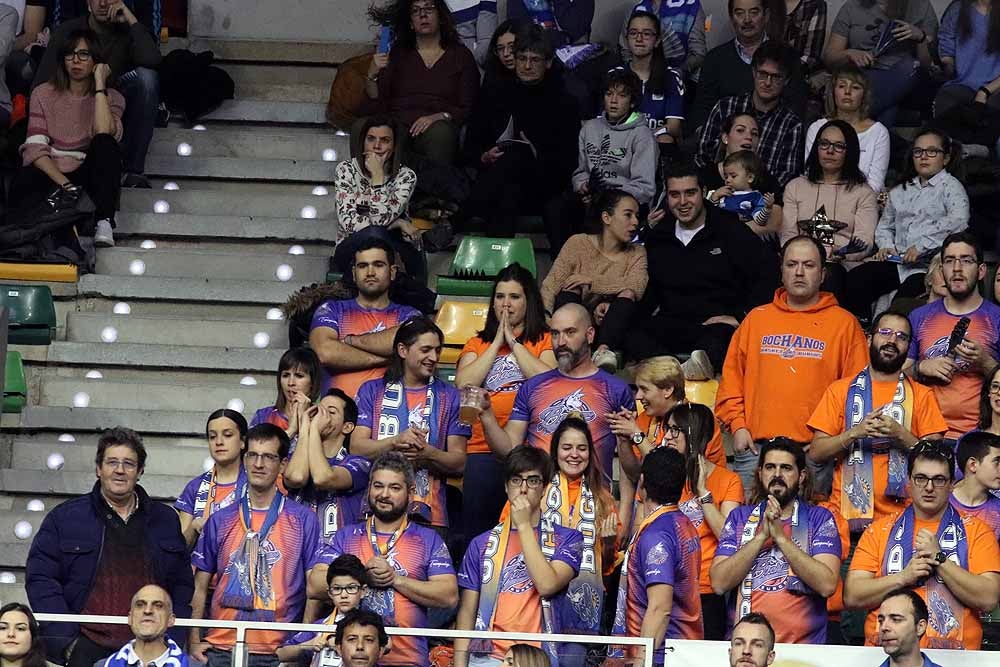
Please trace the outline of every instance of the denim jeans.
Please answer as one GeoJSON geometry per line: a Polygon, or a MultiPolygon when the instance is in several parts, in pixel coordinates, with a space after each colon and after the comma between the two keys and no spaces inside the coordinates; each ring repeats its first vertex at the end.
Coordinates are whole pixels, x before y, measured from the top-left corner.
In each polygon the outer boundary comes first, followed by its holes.
{"type": "Polygon", "coordinates": [[[870,112],[870,116],[876,119],[888,128],[894,127],[899,104],[912,90],[917,80],[916,76],[917,72],[914,61],[905,57],[894,66],[886,70],[869,69],[867,73],[873,95],[870,112]]]}
{"type": "Polygon", "coordinates": [[[124,173],[143,174],[146,155],[153,135],[159,100],[159,79],[157,71],[147,68],[139,67],[125,73],[119,78],[118,87],[125,99],[126,105],[123,120],[124,135],[122,140],[124,157],[124,173]]]}
{"type": "Polygon", "coordinates": [[[734,451],[734,458],[730,469],[739,476],[743,485],[746,496],[750,497],[755,486],[756,475],[758,462],[758,455],[748,448],[745,452],[734,451]]]}

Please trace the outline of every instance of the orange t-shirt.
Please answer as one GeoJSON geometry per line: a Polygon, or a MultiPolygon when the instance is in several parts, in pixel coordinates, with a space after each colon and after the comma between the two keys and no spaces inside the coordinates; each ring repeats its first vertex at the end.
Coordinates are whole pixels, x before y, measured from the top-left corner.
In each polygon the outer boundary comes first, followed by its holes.
{"type": "MultiPolygon", "coordinates": [[[[808,422],[809,428],[831,435],[841,434],[846,430],[845,411],[848,389],[855,379],[853,375],[833,382],[823,395],[808,422]]],[[[910,431],[918,438],[947,431],[947,425],[941,413],[932,389],[911,380],[906,387],[913,392],[913,413],[911,417],[910,431]]],[[[872,456],[872,471],[874,491],[874,520],[898,513],[909,504],[909,500],[886,496],[889,458],[888,453],[872,456]]],[[[872,381],[872,408],[891,403],[897,386],[897,381],[888,382],[872,381]]],[[[839,510],[841,505],[843,469],[846,452],[839,454],[835,469],[830,503],[839,510]]]]}
{"type": "MultiPolygon", "coordinates": [[[[498,353],[482,385],[490,394],[493,411],[500,426],[505,426],[511,414],[518,389],[526,378],[521,370],[511,349],[505,344],[498,353]]],[[[481,424],[477,419],[472,428],[472,434],[467,443],[466,450],[467,454],[482,454],[490,452],[481,424]]],[[[490,347],[492,341],[484,341],[478,336],[474,336],[465,343],[460,356],[470,353],[480,356],[490,347]]],[[[534,343],[525,343],[525,347],[533,356],[538,357],[546,350],[552,350],[551,334],[547,331],[540,340],[534,343]]]]}
{"type": "MultiPolygon", "coordinates": [[[[700,542],[701,558],[701,569],[699,581],[700,594],[713,594],[709,574],[719,540],[705,520],[701,504],[686,484],[680,499],[679,508],[693,524],[697,530],[700,542]]],[[[717,465],[708,476],[705,483],[707,489],[713,496],[716,506],[720,507],[723,502],[731,501],[739,505],[744,504],[744,491],[741,479],[738,475],[717,465]]]]}
{"type": "MultiPolygon", "coordinates": [[[[968,549],[968,571],[975,575],[991,572],[1000,572],[1000,546],[989,527],[974,517],[968,516],[962,518],[966,533],[968,549]]],[[[877,577],[881,576],[883,557],[888,545],[895,519],[891,516],[876,521],[864,532],[859,542],[850,566],[851,571],[871,572],[877,577]]],[[[962,611],[963,643],[966,650],[980,650],[983,632],[979,611],[966,608],[962,611]]],[[[865,624],[865,644],[871,646],[878,644],[877,610],[871,610],[867,616],[865,624]]],[[[940,522],[917,519],[913,531],[914,538],[922,528],[936,534],[940,522]]],[[[913,589],[926,601],[926,586],[921,586],[913,589]]],[[[920,645],[926,648],[926,635],[920,645]]]]}
{"type": "MultiPolygon", "coordinates": [[[[720,467],[727,468],[727,462],[722,439],[722,434],[717,422],[713,426],[713,436],[706,445],[705,457],[710,461],[720,467]]],[[[647,413],[643,413],[637,416],[636,423],[640,430],[654,438],[656,447],[665,444],[666,430],[662,425],[652,426],[653,417],[647,413]]],[[[638,448],[634,447],[637,457],[641,458],[638,448]]]]}

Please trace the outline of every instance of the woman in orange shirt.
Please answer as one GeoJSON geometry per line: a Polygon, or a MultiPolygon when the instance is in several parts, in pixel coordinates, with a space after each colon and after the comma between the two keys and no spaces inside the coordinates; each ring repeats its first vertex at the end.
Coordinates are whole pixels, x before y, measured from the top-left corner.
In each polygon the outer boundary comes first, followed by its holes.
{"type": "Polygon", "coordinates": [[[566,633],[595,634],[599,632],[604,598],[603,574],[614,568],[619,540],[620,525],[613,496],[608,488],[588,425],[579,413],[571,412],[558,427],[551,438],[550,452],[556,471],[542,499],[542,519],[580,531],[584,535],[583,554],[579,574],[568,584],[566,610],[572,609],[563,622],[562,631],[566,633]]]}
{"type": "MultiPolygon", "coordinates": [[[[490,395],[492,406],[501,427],[505,425],[511,412],[517,391],[525,380],[554,368],[556,364],[539,289],[534,276],[518,263],[513,263],[498,274],[494,283],[491,298],[492,308],[488,311],[485,327],[465,344],[458,362],[455,383],[459,387],[470,385],[483,387],[490,395]]],[[[481,423],[477,421],[472,428],[472,436],[468,441],[463,487],[464,503],[464,533],[469,539],[494,527],[506,499],[504,484],[503,464],[493,456],[486,442],[481,423]]]]}

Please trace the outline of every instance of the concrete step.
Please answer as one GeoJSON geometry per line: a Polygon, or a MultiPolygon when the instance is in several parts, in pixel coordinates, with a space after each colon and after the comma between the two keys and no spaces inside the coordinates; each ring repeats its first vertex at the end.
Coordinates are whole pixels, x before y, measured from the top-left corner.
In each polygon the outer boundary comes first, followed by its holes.
{"type": "MultiPolygon", "coordinates": [[[[31,452],[44,452],[46,456],[53,451],[75,448],[82,452],[90,452],[89,457],[83,456],[83,460],[89,460],[92,469],[100,434],[92,432],[74,432],[63,434],[48,432],[20,434],[9,439],[15,468],[33,468],[37,466],[24,464],[30,457],[31,452]],[[64,442],[59,440],[60,435],[73,437],[72,441],[64,442]]],[[[200,433],[189,437],[178,435],[162,435],[141,433],[146,451],[164,451],[177,449],[187,451],[198,451],[208,455],[203,418],[200,433]]],[[[67,455],[67,467],[71,458],[67,455]]],[[[0,510],[5,508],[0,504],[0,510]]]]}
{"type": "Polygon", "coordinates": [[[300,195],[278,195],[272,192],[262,191],[257,194],[250,192],[229,192],[225,190],[197,191],[186,188],[186,181],[178,191],[128,189],[122,191],[121,206],[118,222],[121,229],[125,213],[154,214],[155,202],[164,201],[169,207],[169,214],[162,214],[163,227],[168,227],[167,223],[173,220],[166,215],[194,215],[214,217],[213,223],[232,217],[249,217],[255,220],[302,220],[302,208],[310,205],[315,209],[316,219],[327,223],[336,217],[336,204],[332,195],[332,184],[327,185],[331,196],[315,196],[304,192],[300,195]]]}
{"type": "Polygon", "coordinates": [[[212,157],[182,157],[178,156],[150,155],[146,161],[146,173],[157,176],[228,179],[263,180],[280,180],[304,182],[333,182],[335,163],[314,159],[255,159],[212,157]]]}
{"type": "Polygon", "coordinates": [[[190,278],[179,278],[116,276],[90,274],[80,277],[79,292],[83,295],[95,295],[117,299],[150,299],[170,301],[187,301],[233,303],[251,303],[280,305],[301,286],[299,282],[257,281],[190,278]]]}
{"type": "Polygon", "coordinates": [[[134,315],[118,315],[103,313],[75,313],[68,313],[66,335],[68,341],[102,343],[106,327],[113,327],[117,336],[115,343],[127,343],[226,348],[235,345],[248,348],[255,347],[255,335],[264,332],[269,340],[265,348],[284,351],[288,347],[287,324],[283,321],[211,321],[175,318],[153,317],[138,317],[134,315]]]}
{"type": "Polygon", "coordinates": [[[40,393],[30,398],[34,404],[51,407],[73,406],[82,393],[89,399],[89,409],[142,410],[154,405],[160,411],[195,412],[201,411],[206,415],[213,410],[227,405],[234,399],[242,401],[244,414],[251,415],[258,409],[272,403],[276,392],[270,387],[257,387],[206,385],[183,385],[167,382],[160,383],[112,382],[103,380],[89,381],[80,381],[72,379],[52,379],[42,383],[40,393]]]}
{"type": "MultiPolygon", "coordinates": [[[[48,470],[48,458],[51,453],[59,453],[63,458],[62,471],[85,472],[94,470],[96,447],[77,443],[63,443],[55,441],[46,447],[40,447],[36,442],[28,442],[18,439],[13,443],[11,469],[38,470],[48,470]]],[[[193,477],[203,472],[206,457],[210,460],[208,448],[203,441],[196,447],[183,447],[163,445],[153,445],[148,442],[144,442],[148,454],[147,468],[151,470],[163,470],[166,465],[172,473],[180,475],[188,474],[193,477]]],[[[17,497],[13,499],[11,510],[26,509],[28,497],[17,497]]],[[[53,506],[51,502],[44,501],[47,507],[53,506]]]]}
{"type": "MultiPolygon", "coordinates": [[[[164,317],[199,320],[228,321],[266,322],[273,307],[265,305],[247,304],[221,304],[206,302],[169,302],[109,299],[95,296],[81,297],[73,311],[78,312],[110,314],[118,303],[125,303],[129,306],[131,315],[138,317],[164,317]]],[[[61,325],[65,320],[65,316],[59,320],[61,325]]]]}
{"type": "MultiPolygon", "coordinates": [[[[115,426],[123,426],[134,429],[140,433],[171,434],[191,437],[204,434],[205,417],[218,406],[213,405],[196,412],[181,412],[165,410],[133,410],[106,408],[89,408],[83,409],[60,406],[26,406],[20,417],[20,430],[25,431],[47,431],[70,432],[80,431],[99,432],[115,426]]],[[[35,492],[31,486],[17,489],[7,489],[27,493],[35,492]]]]}
{"type": "Polygon", "coordinates": [[[350,153],[349,140],[346,135],[337,135],[329,128],[264,128],[249,133],[246,129],[221,126],[213,127],[204,131],[175,128],[160,129],[155,134],[149,150],[149,155],[178,156],[178,145],[187,144],[191,149],[189,160],[211,157],[253,158],[258,160],[307,158],[322,160],[325,148],[335,150],[335,159],[347,159],[350,153]]]}
{"type": "Polygon", "coordinates": [[[330,88],[335,76],[336,68],[328,65],[294,65],[288,64],[274,65],[225,63],[221,66],[231,75],[235,84],[235,99],[269,100],[291,102],[326,103],[329,97],[330,88]]]}
{"type": "Polygon", "coordinates": [[[56,341],[43,349],[35,360],[51,364],[75,365],[96,368],[107,366],[120,366],[128,368],[168,369],[172,371],[181,370],[209,370],[260,373],[274,373],[283,351],[278,349],[258,349],[243,347],[230,347],[226,348],[198,346],[150,344],[70,342],[56,341]]]}
{"type": "MultiPolygon", "coordinates": [[[[79,495],[91,492],[95,479],[93,470],[86,472],[76,472],[20,470],[0,469],[0,483],[3,491],[14,493],[32,493],[70,495],[79,495]]],[[[147,474],[141,478],[140,484],[150,496],[156,499],[174,499],[183,490],[184,486],[192,478],[181,475],[147,474]]]]}
{"type": "Polygon", "coordinates": [[[124,248],[112,248],[97,250],[96,273],[108,275],[138,275],[179,278],[197,276],[208,279],[222,279],[309,283],[324,280],[329,266],[328,258],[316,255],[268,254],[243,252],[245,247],[233,244],[228,252],[210,252],[197,250],[124,248]],[[287,266],[291,273],[281,273],[278,268],[283,265],[287,266]],[[281,281],[279,274],[287,278],[281,281]]]}
{"type": "MultiPolygon", "coordinates": [[[[11,584],[0,584],[0,601],[4,604],[15,602],[27,605],[28,600],[23,581],[21,583],[11,584]]],[[[23,564],[27,556],[28,549],[26,544],[22,549],[18,544],[18,549],[9,551],[9,556],[14,556],[23,553],[20,558],[15,560],[7,557],[8,553],[7,548],[0,548],[0,562],[18,562],[23,564]]]]}
{"type": "Polygon", "coordinates": [[[229,215],[208,217],[204,214],[190,213],[177,213],[159,214],[134,212],[119,212],[117,219],[116,237],[131,238],[142,240],[167,238],[181,240],[239,240],[252,242],[275,241],[306,243],[317,243],[333,247],[337,234],[337,223],[331,219],[314,220],[289,217],[258,217],[247,215],[229,215]]]}
{"type": "Polygon", "coordinates": [[[220,122],[237,123],[261,123],[327,125],[325,114],[326,105],[321,103],[256,100],[251,99],[245,100],[225,100],[220,107],[198,119],[204,123],[220,122]]]}
{"type": "MultiPolygon", "coordinates": [[[[298,239],[287,240],[273,239],[241,239],[237,243],[229,236],[211,237],[207,240],[200,236],[170,236],[154,238],[156,250],[160,252],[174,251],[183,253],[192,252],[231,254],[237,250],[246,257],[255,257],[261,255],[276,257],[290,256],[289,249],[296,245],[304,251],[304,256],[311,258],[322,258],[325,263],[333,253],[330,243],[309,242],[298,239]]],[[[130,235],[126,237],[119,234],[116,238],[116,248],[121,249],[146,252],[150,249],[141,247],[151,236],[130,235]]],[[[98,259],[102,251],[98,250],[98,259]]],[[[294,258],[292,254],[289,259],[294,258]]]]}
{"type": "Polygon", "coordinates": [[[264,60],[270,63],[321,63],[335,65],[361,53],[373,50],[370,44],[343,42],[297,42],[262,40],[215,39],[200,37],[193,37],[187,46],[178,43],[177,48],[188,48],[196,52],[211,50],[217,62],[260,62],[264,60]]]}

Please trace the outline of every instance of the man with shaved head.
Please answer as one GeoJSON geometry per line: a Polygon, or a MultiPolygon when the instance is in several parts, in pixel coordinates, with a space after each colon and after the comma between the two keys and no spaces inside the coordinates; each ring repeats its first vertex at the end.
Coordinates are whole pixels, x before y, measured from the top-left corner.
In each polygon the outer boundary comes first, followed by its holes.
{"type": "Polygon", "coordinates": [[[500,426],[491,408],[488,394],[484,398],[481,419],[486,439],[492,451],[503,458],[514,447],[523,443],[548,450],[552,434],[567,415],[576,413],[587,422],[605,474],[610,479],[612,460],[617,442],[604,415],[624,409],[635,410],[635,400],[627,384],[596,366],[591,358],[595,329],[589,312],[580,304],[570,303],[556,310],[550,324],[553,350],[558,364],[557,368],[526,380],[518,390],[510,417],[505,427],[500,426]]]}
{"type": "Polygon", "coordinates": [[[179,667],[187,667],[188,661],[186,653],[171,639],[166,636],[167,630],[174,626],[175,620],[171,598],[167,591],[158,585],[146,585],[139,589],[132,598],[128,616],[130,628],[134,636],[133,640],[107,659],[104,667],[121,667],[159,665],[173,665],[179,667]]]}

